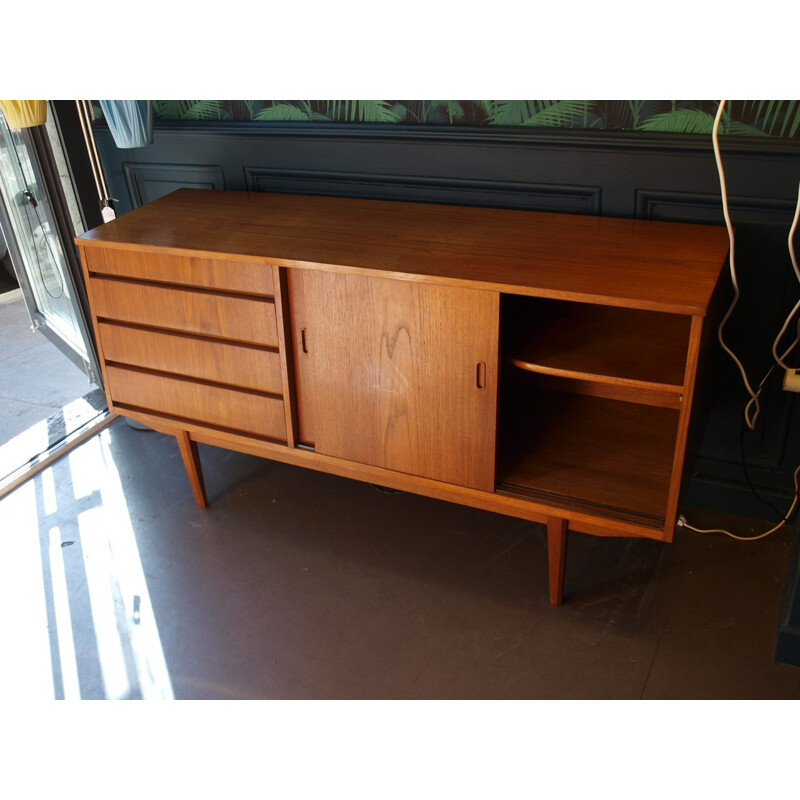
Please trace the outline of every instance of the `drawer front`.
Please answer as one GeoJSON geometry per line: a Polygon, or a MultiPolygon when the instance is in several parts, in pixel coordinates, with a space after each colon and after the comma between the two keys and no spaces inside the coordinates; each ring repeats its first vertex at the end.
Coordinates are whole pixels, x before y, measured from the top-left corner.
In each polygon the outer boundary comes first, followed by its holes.
{"type": "Polygon", "coordinates": [[[95,315],[100,318],[152,326],[166,329],[277,347],[278,341],[275,307],[273,301],[215,294],[209,292],[177,289],[95,277],[90,283],[91,298],[95,315]]]}
{"type": "Polygon", "coordinates": [[[251,393],[199,383],[187,379],[171,378],[107,364],[106,373],[112,403],[186,419],[211,426],[282,441],[286,441],[286,432],[283,400],[251,393]]]}
{"type": "Polygon", "coordinates": [[[136,251],[86,248],[85,253],[90,274],[99,274],[217,289],[229,291],[274,296],[272,270],[270,266],[257,263],[174,255],[153,254],[136,251]]]}
{"type": "Polygon", "coordinates": [[[106,361],[167,372],[279,395],[283,393],[280,359],[278,353],[258,348],[211,341],[180,334],[172,334],[102,322],[98,326],[103,355],[106,361]]]}

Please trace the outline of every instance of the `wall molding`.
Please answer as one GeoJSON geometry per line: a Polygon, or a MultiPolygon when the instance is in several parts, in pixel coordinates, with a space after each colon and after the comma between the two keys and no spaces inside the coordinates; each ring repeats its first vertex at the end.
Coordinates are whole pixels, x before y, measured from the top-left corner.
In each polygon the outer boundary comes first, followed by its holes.
{"type": "Polygon", "coordinates": [[[531,210],[557,211],[571,213],[598,214],[600,209],[601,188],[597,186],[577,186],[573,184],[546,184],[523,182],[431,178],[384,173],[342,173],[314,170],[270,168],[246,166],[244,170],[247,191],[324,194],[336,196],[368,196],[377,199],[413,199],[418,202],[465,204],[483,202],[493,198],[495,206],[531,210]]]}
{"type": "Polygon", "coordinates": [[[221,168],[217,165],[179,165],[172,163],[159,164],[151,163],[127,162],[122,165],[130,195],[135,206],[141,205],[160,196],[158,186],[167,185],[172,186],[178,183],[184,187],[215,189],[224,189],[224,180],[221,168]]]}
{"type": "MultiPolygon", "coordinates": [[[[685,222],[704,222],[708,224],[719,224],[724,221],[719,191],[715,194],[643,189],[636,189],[636,217],[655,220],[685,222]]],[[[780,225],[791,219],[795,208],[795,203],[788,199],[759,198],[751,196],[728,195],[729,214],[738,224],[747,223],[780,225]]]]}

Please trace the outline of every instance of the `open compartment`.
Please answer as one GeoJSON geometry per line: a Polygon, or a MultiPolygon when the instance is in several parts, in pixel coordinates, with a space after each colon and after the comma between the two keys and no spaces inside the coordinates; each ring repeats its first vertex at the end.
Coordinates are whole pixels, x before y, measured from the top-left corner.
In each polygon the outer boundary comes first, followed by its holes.
{"type": "Polygon", "coordinates": [[[506,362],[522,370],[606,386],[605,393],[635,402],[645,402],[678,408],[684,384],[690,327],[690,317],[667,313],[549,299],[505,295],[503,299],[503,355],[506,362]]]}
{"type": "Polygon", "coordinates": [[[679,425],[691,319],[680,315],[538,298],[504,296],[503,301],[502,371],[496,480],[498,491],[658,527],[665,524],[679,425]]]}
{"type": "Polygon", "coordinates": [[[606,515],[659,526],[663,524],[668,500],[679,418],[678,410],[562,391],[548,387],[548,380],[532,376],[521,376],[513,389],[505,385],[498,447],[497,490],[570,507],[582,508],[606,515]]]}

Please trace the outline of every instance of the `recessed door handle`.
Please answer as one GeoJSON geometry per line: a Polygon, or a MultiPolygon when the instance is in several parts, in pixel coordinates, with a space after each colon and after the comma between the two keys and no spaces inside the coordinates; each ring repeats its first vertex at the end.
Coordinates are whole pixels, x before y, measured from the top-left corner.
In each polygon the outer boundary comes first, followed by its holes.
{"type": "Polygon", "coordinates": [[[477,389],[482,390],[485,388],[486,382],[486,366],[485,362],[477,362],[476,371],[476,385],[477,389]]]}
{"type": "Polygon", "coordinates": [[[307,339],[307,332],[305,328],[300,330],[301,345],[301,349],[304,354],[308,354],[307,339]]]}

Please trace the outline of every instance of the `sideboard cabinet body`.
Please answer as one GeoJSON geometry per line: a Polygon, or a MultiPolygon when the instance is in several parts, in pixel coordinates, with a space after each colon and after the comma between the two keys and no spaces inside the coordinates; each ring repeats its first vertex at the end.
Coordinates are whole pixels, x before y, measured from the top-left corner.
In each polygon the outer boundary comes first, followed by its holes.
{"type": "Polygon", "coordinates": [[[176,436],[199,505],[207,503],[196,443],[203,442],[545,523],[549,531],[551,602],[561,603],[567,529],[599,535],[643,536],[670,542],[677,517],[693,400],[703,349],[714,327],[709,317],[729,244],[724,228],[500,210],[319,197],[179,190],[78,238],[110,409],[176,436]]]}

